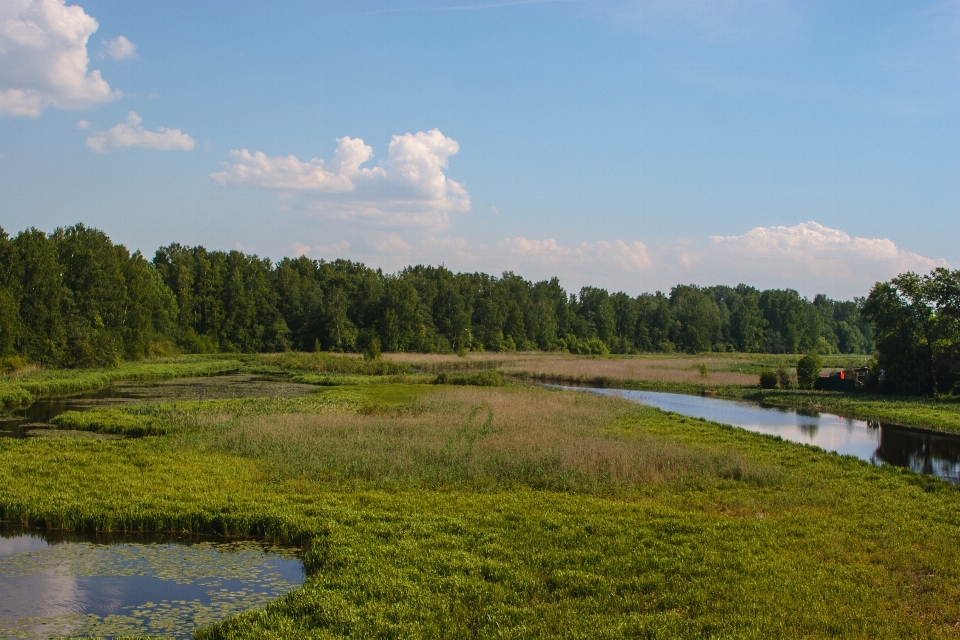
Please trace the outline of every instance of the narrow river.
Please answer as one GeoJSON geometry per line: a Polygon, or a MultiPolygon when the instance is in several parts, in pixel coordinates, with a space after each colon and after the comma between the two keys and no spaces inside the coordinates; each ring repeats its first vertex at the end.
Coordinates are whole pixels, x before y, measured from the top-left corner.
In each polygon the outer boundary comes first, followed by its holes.
{"type": "Polygon", "coordinates": [[[619,397],[671,412],[743,428],[749,431],[778,436],[789,441],[816,446],[825,450],[853,456],[875,464],[889,464],[908,468],[918,473],[933,475],[960,484],[960,436],[904,427],[880,422],[855,419],[829,413],[800,411],[793,409],[764,407],[755,403],[660,392],[548,385],[552,387],[619,397]]]}

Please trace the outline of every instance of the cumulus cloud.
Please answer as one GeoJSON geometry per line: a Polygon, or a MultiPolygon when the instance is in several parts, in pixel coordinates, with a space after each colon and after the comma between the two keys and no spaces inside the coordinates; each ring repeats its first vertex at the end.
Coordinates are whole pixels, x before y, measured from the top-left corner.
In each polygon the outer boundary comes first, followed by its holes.
{"type": "Polygon", "coordinates": [[[926,272],[941,266],[950,266],[944,259],[933,259],[900,249],[891,239],[854,237],[841,230],[830,228],[813,221],[809,221],[792,226],[757,227],[740,236],[711,236],[709,249],[687,253],[689,264],[695,272],[718,275],[727,279],[780,287],[789,286],[804,290],[808,293],[819,292],[852,295],[865,295],[873,284],[907,271],[926,272]]]}
{"type": "Polygon", "coordinates": [[[449,157],[460,151],[458,143],[436,130],[392,136],[386,161],[379,166],[362,167],[373,158],[373,149],[358,138],[343,137],[338,139],[333,159],[329,162],[318,158],[302,161],[293,155],[272,157],[245,149],[231,151],[222,171],[211,174],[213,180],[223,185],[246,185],[284,192],[296,191],[306,195],[311,210],[320,215],[334,219],[422,227],[446,227],[450,213],[470,211],[470,198],[463,186],[445,175],[449,157]]]}
{"type": "Polygon", "coordinates": [[[136,57],[136,45],[122,35],[112,40],[104,41],[102,50],[99,57],[109,57],[115,60],[131,59],[136,57]]]}
{"type": "Polygon", "coordinates": [[[128,113],[127,122],[118,124],[105,132],[95,132],[93,136],[87,138],[86,143],[89,148],[99,153],[106,153],[112,150],[118,150],[131,147],[135,147],[168,151],[185,151],[192,150],[196,143],[192,137],[178,129],[171,129],[161,126],[156,132],[145,130],[141,125],[142,119],[134,110],[128,113]]]}
{"type": "Polygon", "coordinates": [[[65,6],[65,0],[4,0],[0,5],[0,115],[36,117],[50,105],[66,109],[81,109],[118,98],[121,91],[111,89],[98,70],[89,71],[88,39],[98,28],[98,22],[77,5],[65,6]]]}
{"type": "Polygon", "coordinates": [[[811,272],[826,274],[835,272],[839,269],[853,269],[860,263],[870,269],[878,267],[897,273],[909,270],[929,270],[939,266],[948,266],[944,259],[932,259],[900,249],[889,239],[853,237],[841,230],[827,227],[813,221],[809,221],[793,226],[756,227],[745,234],[738,236],[711,236],[711,242],[722,253],[733,253],[738,259],[748,261],[757,260],[768,261],[770,257],[788,265],[788,269],[803,268],[811,272]]]}

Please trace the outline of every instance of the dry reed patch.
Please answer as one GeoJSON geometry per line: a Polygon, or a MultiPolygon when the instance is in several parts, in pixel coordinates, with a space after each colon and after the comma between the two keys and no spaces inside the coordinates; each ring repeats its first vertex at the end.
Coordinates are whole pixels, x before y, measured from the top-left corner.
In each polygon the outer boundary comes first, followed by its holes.
{"type": "Polygon", "coordinates": [[[240,417],[218,437],[218,447],[246,456],[266,458],[283,478],[305,477],[317,480],[365,484],[384,488],[423,486],[507,487],[517,484],[546,489],[604,493],[635,485],[688,480],[750,477],[749,464],[732,454],[720,454],[659,438],[627,433],[617,425],[639,408],[619,399],[535,389],[496,389],[463,387],[423,396],[401,409],[388,412],[297,414],[240,417]]]}
{"type": "Polygon", "coordinates": [[[519,353],[472,353],[464,357],[448,354],[385,354],[389,359],[411,363],[415,367],[431,371],[466,369],[498,368],[507,374],[529,374],[536,377],[560,377],[571,380],[589,381],[600,378],[641,380],[659,382],[723,385],[756,385],[756,376],[728,370],[735,361],[729,358],[702,356],[678,357],[647,356],[616,358],[594,358],[562,353],[523,352],[519,353]],[[702,376],[700,372],[701,363],[707,367],[707,377],[702,376]]]}

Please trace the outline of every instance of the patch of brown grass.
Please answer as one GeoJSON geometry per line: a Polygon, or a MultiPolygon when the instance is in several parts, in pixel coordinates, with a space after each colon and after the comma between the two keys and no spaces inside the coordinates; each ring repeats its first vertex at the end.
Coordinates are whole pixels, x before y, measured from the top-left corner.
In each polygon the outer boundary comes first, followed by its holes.
{"type": "MultiPolygon", "coordinates": [[[[733,454],[719,454],[661,438],[632,433],[625,426],[645,410],[625,401],[584,394],[535,389],[506,389],[459,387],[420,397],[411,404],[381,412],[290,414],[240,417],[218,429],[215,447],[243,455],[268,459],[281,478],[306,477],[321,481],[390,488],[421,486],[465,486],[490,489],[520,484],[535,488],[595,493],[614,493],[625,487],[688,480],[700,481],[751,476],[751,466],[733,454]]],[[[660,414],[646,410],[651,418],[664,419],[660,414]]]]}
{"type": "Polygon", "coordinates": [[[757,385],[757,376],[748,374],[728,371],[732,359],[721,356],[650,356],[603,358],[588,357],[562,353],[531,352],[527,353],[471,353],[463,357],[439,354],[385,354],[384,358],[411,363],[415,367],[429,371],[498,368],[506,374],[527,374],[533,377],[560,377],[573,381],[588,381],[603,378],[657,382],[720,385],[757,385]],[[707,377],[702,376],[700,369],[701,364],[707,367],[707,377]]]}

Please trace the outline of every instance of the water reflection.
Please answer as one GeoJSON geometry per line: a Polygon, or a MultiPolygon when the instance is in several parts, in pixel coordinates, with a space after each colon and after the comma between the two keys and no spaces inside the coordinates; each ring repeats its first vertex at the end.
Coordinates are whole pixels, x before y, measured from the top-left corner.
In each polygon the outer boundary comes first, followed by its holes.
{"type": "Polygon", "coordinates": [[[303,570],[295,549],[272,547],[251,540],[228,542],[181,536],[102,536],[54,535],[16,528],[0,528],[0,637],[35,638],[57,636],[109,636],[146,633],[171,637],[189,637],[197,626],[209,624],[251,608],[260,607],[303,583],[303,570]]]}
{"type": "Polygon", "coordinates": [[[750,431],[778,436],[786,440],[816,446],[877,464],[889,464],[908,468],[919,473],[933,475],[960,484],[960,436],[933,432],[884,423],[854,419],[823,412],[775,407],[764,407],[753,403],[687,395],[656,392],[576,387],[559,387],[574,390],[584,390],[605,395],[613,395],[684,415],[741,427],[750,431]]]}

